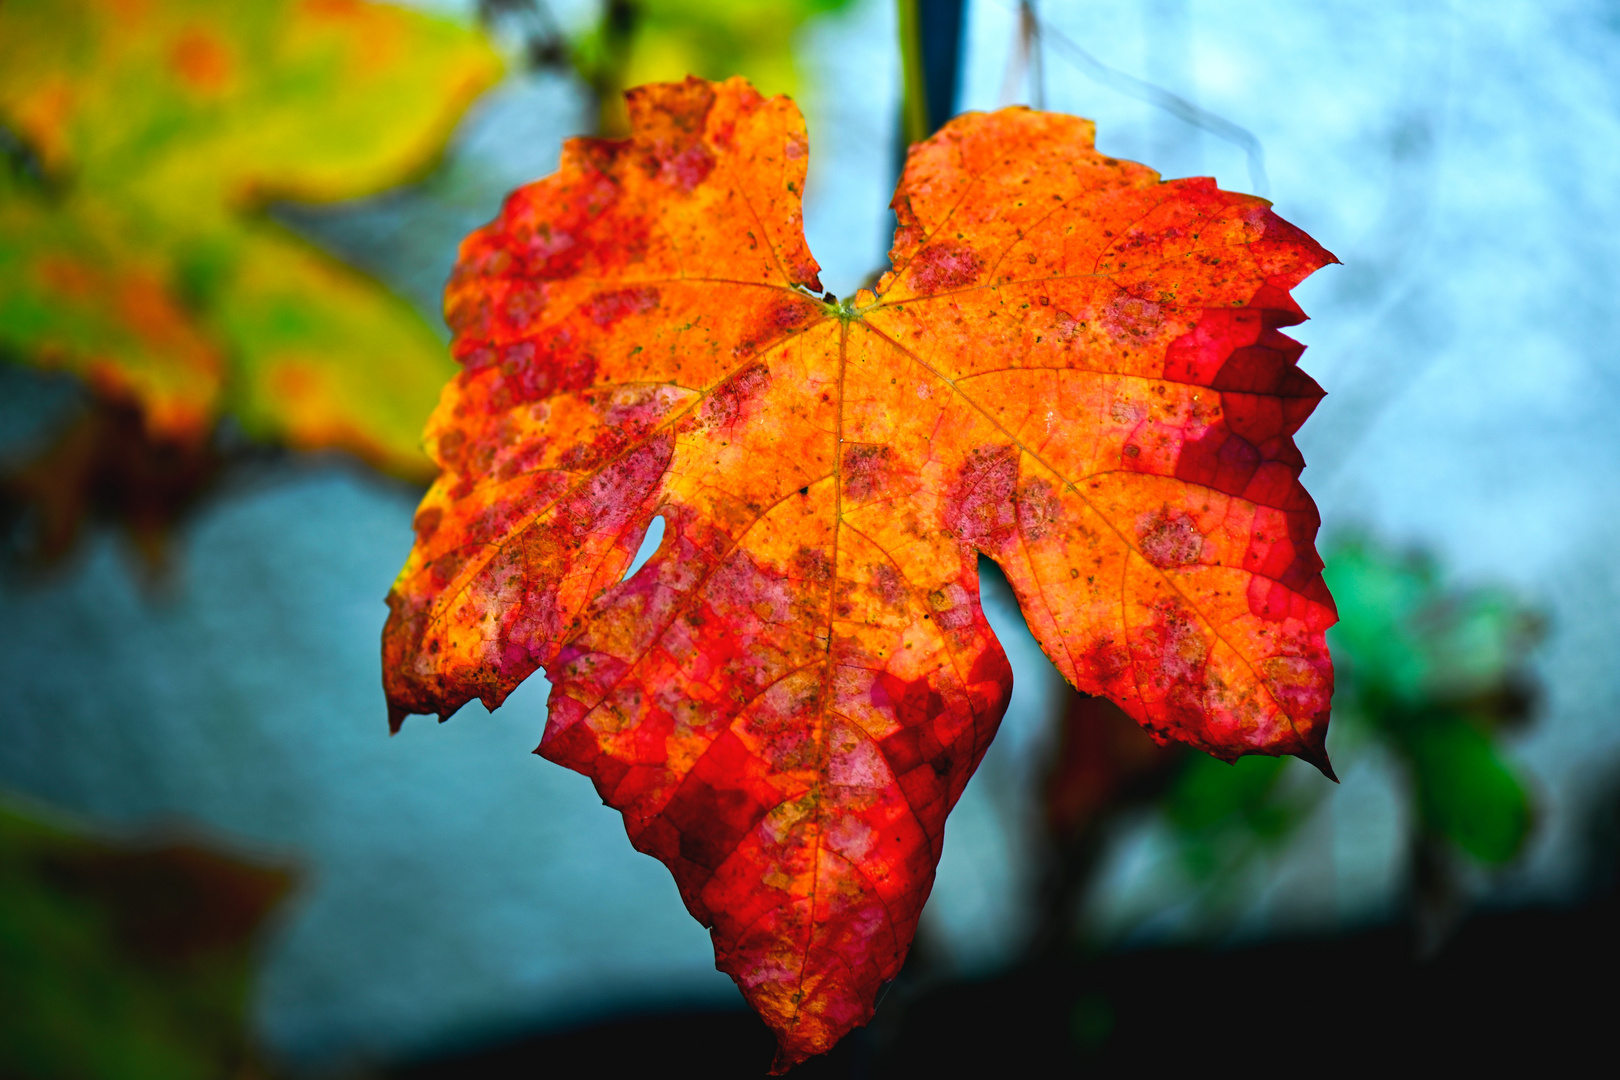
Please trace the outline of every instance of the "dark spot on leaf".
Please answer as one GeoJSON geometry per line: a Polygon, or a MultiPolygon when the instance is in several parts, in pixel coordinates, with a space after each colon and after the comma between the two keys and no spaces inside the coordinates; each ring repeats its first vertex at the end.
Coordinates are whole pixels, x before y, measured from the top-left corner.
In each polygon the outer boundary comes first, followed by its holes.
{"type": "Polygon", "coordinates": [[[854,504],[866,503],[882,490],[888,481],[893,455],[892,449],[885,445],[845,445],[843,491],[854,504]]]}
{"type": "Polygon", "coordinates": [[[1017,526],[1013,497],[1018,475],[1018,454],[1013,446],[990,446],[974,450],[963,464],[948,498],[945,513],[945,524],[960,540],[988,551],[998,550],[1011,539],[1017,526]]]}
{"type": "Polygon", "coordinates": [[[929,293],[966,287],[975,282],[983,268],[982,262],[968,244],[952,241],[941,241],[930,245],[916,256],[910,268],[910,280],[912,287],[920,293],[929,293]]]}
{"type": "Polygon", "coordinates": [[[736,374],[714,389],[699,408],[695,423],[688,421],[687,427],[719,428],[735,424],[750,404],[756,400],[770,382],[770,370],[762,364],[754,364],[736,374]]]}
{"type": "Polygon", "coordinates": [[[1041,539],[1059,522],[1061,510],[1060,503],[1051,484],[1046,479],[1036,478],[1024,485],[1018,494],[1018,528],[1027,539],[1033,541],[1041,539]]]}
{"type": "Polygon", "coordinates": [[[1197,563],[1202,555],[1204,539],[1192,519],[1183,513],[1164,507],[1141,517],[1137,523],[1137,533],[1141,552],[1152,564],[1160,568],[1169,568],[1197,563]]]}
{"type": "Polygon", "coordinates": [[[599,328],[609,328],[629,315],[645,313],[658,307],[660,296],[658,288],[648,286],[600,292],[582,307],[583,313],[599,328]]]}

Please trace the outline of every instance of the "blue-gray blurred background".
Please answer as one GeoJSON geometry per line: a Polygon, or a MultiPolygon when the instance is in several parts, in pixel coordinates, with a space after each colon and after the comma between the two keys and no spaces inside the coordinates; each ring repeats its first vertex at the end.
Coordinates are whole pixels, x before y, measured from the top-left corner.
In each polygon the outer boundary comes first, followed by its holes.
{"type": "MultiPolygon", "coordinates": [[[[1545,627],[1528,661],[1537,689],[1529,720],[1497,740],[1535,808],[1524,849],[1500,867],[1460,860],[1452,881],[1468,911],[1578,903],[1591,873],[1590,827],[1620,778],[1620,432],[1620,304],[1620,8],[1609,1],[1357,4],[1340,0],[1046,0],[1035,59],[1016,4],[968,0],[961,37],[959,109],[1030,103],[1094,118],[1102,151],[1263,196],[1342,259],[1299,287],[1306,369],[1329,394],[1298,436],[1325,535],[1429,553],[1443,588],[1505,590],[1545,627]]],[[[661,865],[635,852],[585,779],[531,755],[545,720],[547,683],[536,675],[493,716],[474,703],[445,725],[416,717],[390,740],[379,676],[383,597],[411,545],[416,490],[337,457],[273,456],[233,470],[180,527],[167,577],[154,585],[113,529],[91,530],[65,565],[0,586],[0,786],[29,806],[113,835],[176,828],[296,869],[298,885],[269,928],[251,1004],[252,1026],[271,1057],[289,1068],[336,1069],[399,1061],[502,1032],[561,1029],[632,1009],[727,1010],[741,1003],[661,865]]],[[[1343,784],[1289,772],[1311,806],[1284,838],[1230,871],[1215,904],[1189,874],[1170,819],[1149,804],[1110,819],[1074,929],[1102,951],[1190,942],[1226,946],[1396,924],[1410,913],[1414,808],[1389,751],[1332,742],[1343,784]]],[[[380,278],[433,316],[460,236],[493,216],[505,192],[554,168],[561,139],[597,124],[596,101],[567,64],[525,64],[521,32],[498,23],[511,72],[467,114],[442,162],[419,183],[351,206],[274,208],[277,219],[380,278]]],[[[920,939],[939,978],[988,977],[1023,960],[1037,920],[1043,787],[1069,697],[994,583],[985,600],[1017,673],[1006,725],[953,817],[920,939]]],[[[805,21],[792,40],[812,149],[805,224],[827,288],[844,296],[886,262],[901,85],[893,3],[854,0],[805,21]]],[[[8,368],[0,372],[0,434],[11,457],[27,454],[75,399],[71,385],[8,368]]],[[[564,34],[599,17],[595,4],[574,0],[549,7],[564,34]]],[[[474,5],[423,4],[472,21],[474,5]]]]}

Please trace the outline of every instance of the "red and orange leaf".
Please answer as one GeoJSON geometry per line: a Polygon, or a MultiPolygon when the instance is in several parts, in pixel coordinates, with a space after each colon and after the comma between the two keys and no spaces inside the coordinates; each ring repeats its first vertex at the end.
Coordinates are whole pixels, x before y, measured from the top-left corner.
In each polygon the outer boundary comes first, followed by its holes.
{"type": "Polygon", "coordinates": [[[1159,739],[1175,738],[1229,759],[1248,752],[1298,754],[1321,765],[1332,677],[1323,631],[1335,618],[1312,543],[1318,522],[1291,436],[1322,394],[1279,329],[1303,319],[1288,290],[1333,257],[1256,200],[1096,154],[1088,121],[1022,109],[962,116],[912,152],[894,202],[900,219],[890,274],[849,301],[823,298],[799,218],[808,143],[793,103],[695,79],[631,92],[632,139],[571,141],[557,174],[515,192],[497,221],[466,240],[446,301],[462,372],[446,391],[427,433],[442,474],[417,513],[417,544],[393,591],[383,650],[391,714],[451,713],[475,696],[491,708],[540,666],[554,685],[541,754],[586,774],[624,818],[631,841],[669,866],[693,915],[711,928],[718,961],[779,1036],[779,1069],[826,1049],[870,1016],[878,989],[899,970],[933,879],[947,815],[992,739],[1011,691],[1011,670],[979,607],[978,557],[1002,565],[1044,650],[1080,690],[1110,697],[1159,739]],[[655,515],[667,525],[658,553],[629,580],[621,580],[655,515]]]}

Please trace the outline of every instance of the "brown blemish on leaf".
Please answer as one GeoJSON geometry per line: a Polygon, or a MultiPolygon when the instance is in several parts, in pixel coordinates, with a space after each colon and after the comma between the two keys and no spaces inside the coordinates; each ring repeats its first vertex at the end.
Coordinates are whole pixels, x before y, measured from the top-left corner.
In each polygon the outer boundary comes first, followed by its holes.
{"type": "Polygon", "coordinates": [[[439,507],[428,507],[420,510],[414,518],[413,526],[419,543],[430,543],[443,519],[443,509],[439,507]]]}
{"type": "Polygon", "coordinates": [[[1061,519],[1061,505],[1050,482],[1042,478],[1035,478],[1023,485],[1018,494],[1018,528],[1028,541],[1038,541],[1059,524],[1061,519]]]}
{"type": "Polygon", "coordinates": [[[843,491],[846,501],[852,505],[864,504],[882,493],[889,480],[894,456],[892,448],[886,445],[861,444],[845,447],[844,455],[843,491]]]}
{"type": "Polygon", "coordinates": [[[1052,317],[1052,329],[1057,338],[1066,343],[1071,341],[1080,334],[1086,325],[1084,321],[1078,319],[1067,311],[1056,310],[1052,317]]]}
{"type": "Polygon", "coordinates": [[[745,411],[771,382],[770,370],[763,364],[756,363],[744,369],[714,389],[701,406],[694,421],[685,426],[690,430],[723,428],[736,424],[745,411]]]}
{"type": "Polygon", "coordinates": [[[827,583],[832,581],[832,564],[828,554],[824,549],[803,547],[795,555],[793,561],[793,577],[802,582],[813,584],[827,583]]]}
{"type": "Polygon", "coordinates": [[[1185,691],[1197,690],[1209,652],[1209,641],[1197,625],[1195,616],[1181,602],[1165,601],[1156,607],[1154,621],[1142,631],[1143,646],[1148,658],[1147,673],[1153,686],[1162,693],[1178,687],[1185,691]]]}
{"type": "Polygon", "coordinates": [[[1123,296],[1110,301],[1101,311],[1099,321],[1105,330],[1117,341],[1139,343],[1156,333],[1162,322],[1160,305],[1151,301],[1131,296],[1123,296]]]}
{"type": "Polygon", "coordinates": [[[633,88],[625,94],[637,147],[644,151],[643,167],[660,181],[684,192],[690,192],[707,178],[715,166],[715,157],[703,141],[706,122],[716,99],[713,86],[701,80],[688,78],[683,84],[668,84],[669,92],[652,95],[647,87],[633,88]]]}
{"type": "Polygon", "coordinates": [[[630,315],[646,314],[657,308],[660,294],[657,288],[648,285],[600,292],[584,305],[582,311],[597,328],[608,329],[630,315]]]}
{"type": "Polygon", "coordinates": [[[887,608],[897,611],[904,610],[908,600],[909,592],[903,578],[895,567],[887,561],[873,565],[870,571],[874,590],[887,608]]]}
{"type": "Polygon", "coordinates": [[[732,354],[739,359],[752,355],[764,347],[777,343],[790,334],[811,324],[822,316],[819,304],[810,298],[792,294],[774,297],[745,332],[742,340],[732,349],[732,354]]]}
{"type": "Polygon", "coordinates": [[[1199,562],[1203,552],[1204,538],[1191,518],[1181,512],[1162,507],[1139,518],[1136,525],[1139,548],[1146,559],[1163,570],[1199,562]]]}
{"type": "Polygon", "coordinates": [[[997,551],[1010,541],[1018,524],[1013,500],[1018,474],[1018,451],[1009,445],[975,448],[963,463],[949,498],[945,519],[947,528],[962,542],[987,551],[997,551]]]}
{"type": "Polygon", "coordinates": [[[909,278],[911,286],[919,293],[925,294],[963,288],[975,283],[983,269],[983,262],[968,244],[943,239],[931,244],[918,254],[910,267],[909,278]]]}

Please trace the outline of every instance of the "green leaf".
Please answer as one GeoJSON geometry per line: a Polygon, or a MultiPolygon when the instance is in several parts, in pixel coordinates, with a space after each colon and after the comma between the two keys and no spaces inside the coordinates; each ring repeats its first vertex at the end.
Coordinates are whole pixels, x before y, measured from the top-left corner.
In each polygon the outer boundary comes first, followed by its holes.
{"type": "Polygon", "coordinates": [[[206,332],[173,288],[173,263],[164,253],[138,241],[107,206],[74,196],[51,201],[20,183],[12,170],[0,170],[0,354],[45,366],[71,369],[106,397],[141,402],[150,431],[162,438],[183,439],[208,424],[226,366],[220,345],[206,332]]]}
{"type": "Polygon", "coordinates": [[[1528,836],[1532,820],[1530,801],[1525,789],[1483,730],[1462,717],[1434,715],[1412,725],[1401,740],[1411,771],[1418,806],[1425,824],[1477,859],[1494,865],[1508,862],[1518,854],[1528,836]]]}
{"type": "Polygon", "coordinates": [[[1207,832],[1232,824],[1242,823],[1263,837],[1277,836],[1287,828],[1289,814],[1272,799],[1277,782],[1288,763],[1288,758],[1249,755],[1228,764],[1206,755],[1189,757],[1185,767],[1168,794],[1166,808],[1171,822],[1185,832],[1207,832]]]}
{"type": "Polygon", "coordinates": [[[1323,575],[1338,604],[1341,622],[1327,633],[1339,676],[1333,713],[1346,735],[1358,727],[1392,751],[1408,772],[1420,823],[1480,861],[1500,865],[1519,854],[1528,836],[1533,816],[1528,791],[1498,747],[1500,729],[1521,718],[1527,706],[1528,654],[1541,634],[1541,621],[1513,596],[1497,589],[1446,589],[1433,563],[1419,556],[1393,554],[1366,543],[1352,542],[1330,550],[1323,575]]]}

